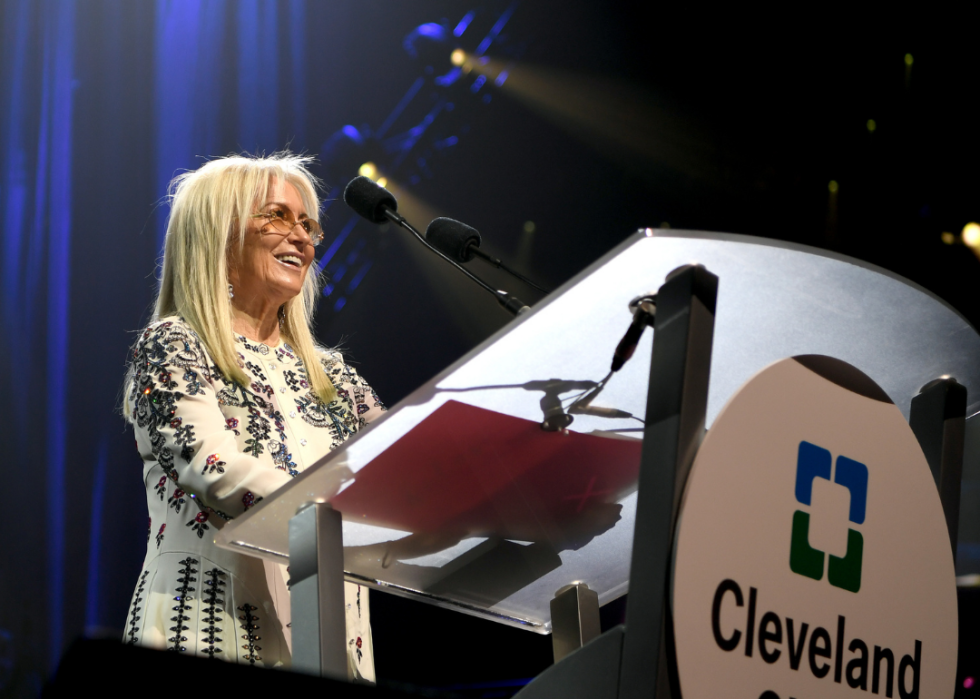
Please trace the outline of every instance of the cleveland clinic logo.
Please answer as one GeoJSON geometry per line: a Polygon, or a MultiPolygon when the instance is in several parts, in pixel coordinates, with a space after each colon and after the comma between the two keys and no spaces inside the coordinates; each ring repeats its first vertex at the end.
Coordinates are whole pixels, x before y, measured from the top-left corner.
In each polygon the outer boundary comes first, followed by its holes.
{"type": "Polygon", "coordinates": [[[855,593],[860,590],[863,552],[863,535],[852,526],[848,528],[846,553],[842,558],[811,547],[810,532],[813,486],[816,479],[831,480],[833,470],[833,483],[846,487],[850,494],[848,519],[851,525],[862,525],[866,515],[868,470],[865,465],[841,455],[837,455],[835,469],[830,451],[802,440],[799,445],[795,494],[798,503],[804,507],[796,510],[793,518],[790,557],[790,567],[793,572],[817,580],[822,580],[826,561],[827,577],[830,584],[855,593]]]}

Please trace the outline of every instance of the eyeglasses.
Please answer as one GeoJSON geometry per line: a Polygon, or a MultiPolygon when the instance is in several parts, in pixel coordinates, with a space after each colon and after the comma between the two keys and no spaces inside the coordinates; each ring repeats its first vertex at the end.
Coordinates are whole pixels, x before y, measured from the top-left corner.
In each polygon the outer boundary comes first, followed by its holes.
{"type": "Polygon", "coordinates": [[[301,226],[309,237],[313,246],[319,245],[324,240],[324,234],[318,222],[310,218],[305,218],[298,221],[293,221],[285,216],[284,212],[278,209],[268,212],[253,214],[250,218],[257,219],[264,218],[277,234],[288,235],[296,225],[301,226]]]}

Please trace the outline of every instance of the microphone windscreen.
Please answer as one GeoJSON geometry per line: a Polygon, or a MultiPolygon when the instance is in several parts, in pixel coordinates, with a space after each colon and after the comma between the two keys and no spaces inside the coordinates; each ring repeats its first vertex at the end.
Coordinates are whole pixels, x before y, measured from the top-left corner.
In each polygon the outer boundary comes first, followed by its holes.
{"type": "Polygon", "coordinates": [[[344,192],[344,202],[361,216],[375,223],[383,223],[388,220],[384,213],[385,207],[397,212],[397,202],[393,195],[387,190],[365,176],[359,176],[350,181],[344,192]]]}
{"type": "Polygon", "coordinates": [[[479,248],[481,241],[480,233],[475,229],[461,222],[448,218],[441,217],[433,220],[427,228],[425,236],[427,242],[452,259],[459,262],[467,262],[472,259],[474,254],[470,246],[479,248]]]}

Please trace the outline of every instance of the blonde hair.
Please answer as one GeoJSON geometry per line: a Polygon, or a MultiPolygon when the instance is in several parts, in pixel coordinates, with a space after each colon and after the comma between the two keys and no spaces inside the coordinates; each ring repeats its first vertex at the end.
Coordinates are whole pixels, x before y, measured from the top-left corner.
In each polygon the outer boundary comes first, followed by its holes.
{"type": "MultiPolygon", "coordinates": [[[[265,201],[275,180],[295,185],[309,218],[319,219],[318,179],[307,169],[313,156],[297,155],[284,151],[266,157],[230,156],[209,161],[196,170],[180,174],[171,181],[168,193],[170,213],[166,234],[161,279],[152,322],[171,316],[179,316],[198,334],[214,362],[225,377],[247,387],[250,383],[238,361],[232,324],[232,308],[228,290],[228,243],[236,226],[240,250],[256,201],[265,201]]],[[[320,284],[313,264],[308,272],[300,294],[284,304],[281,336],[291,345],[306,368],[313,392],[321,401],[329,403],[337,397],[336,389],[320,366],[319,355],[322,350],[315,341],[311,325],[320,284]]]]}

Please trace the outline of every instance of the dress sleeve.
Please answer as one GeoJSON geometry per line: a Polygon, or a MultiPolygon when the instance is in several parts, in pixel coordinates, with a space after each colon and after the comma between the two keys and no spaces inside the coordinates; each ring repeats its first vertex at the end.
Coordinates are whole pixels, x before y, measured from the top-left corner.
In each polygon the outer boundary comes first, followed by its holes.
{"type": "Polygon", "coordinates": [[[221,410],[215,382],[220,381],[199,338],[180,320],[158,322],[146,330],[136,346],[128,402],[139,448],[144,461],[158,463],[170,478],[204,505],[227,517],[235,517],[292,479],[288,474],[265,465],[251,455],[240,450],[221,410]]]}
{"type": "Polygon", "coordinates": [[[333,351],[328,351],[321,358],[321,364],[337,390],[339,399],[349,401],[352,410],[356,417],[358,430],[371,422],[379,418],[387,410],[374,391],[353,367],[345,363],[340,353],[333,351]]]}

